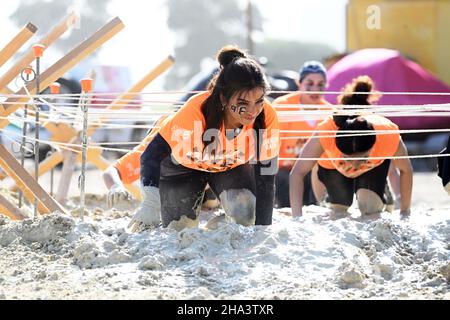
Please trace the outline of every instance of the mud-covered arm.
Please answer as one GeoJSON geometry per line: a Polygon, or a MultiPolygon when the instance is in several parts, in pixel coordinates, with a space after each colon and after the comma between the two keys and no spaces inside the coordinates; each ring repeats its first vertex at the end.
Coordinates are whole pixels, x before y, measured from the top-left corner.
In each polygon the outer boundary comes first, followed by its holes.
{"type": "Polygon", "coordinates": [[[149,144],[145,150],[142,154],[140,160],[141,168],[140,172],[141,178],[141,182],[142,186],[146,186],[159,187],[160,171],[160,165],[163,159],[164,159],[171,154],[171,149],[169,145],[162,136],[158,133],[155,137],[149,144]]]}

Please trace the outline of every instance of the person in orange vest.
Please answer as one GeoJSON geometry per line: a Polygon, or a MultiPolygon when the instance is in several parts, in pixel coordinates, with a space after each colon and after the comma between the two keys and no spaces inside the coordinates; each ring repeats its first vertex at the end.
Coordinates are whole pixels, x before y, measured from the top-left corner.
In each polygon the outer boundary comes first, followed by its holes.
{"type": "MultiPolygon", "coordinates": [[[[108,207],[111,208],[123,201],[127,201],[131,199],[131,195],[125,188],[124,184],[131,184],[140,179],[140,158],[147,146],[153,139],[159,131],[160,127],[173,115],[164,115],[157,120],[148,134],[139,145],[134,148],[123,156],[117,160],[106,169],[103,174],[103,178],[105,185],[108,189],[107,200],[108,207]]],[[[202,206],[207,209],[217,208],[220,204],[210,189],[207,187],[202,206]]]]}
{"type": "Polygon", "coordinates": [[[218,198],[225,212],[224,218],[243,225],[268,225],[272,223],[275,175],[278,168],[279,136],[278,118],[275,110],[266,98],[269,87],[267,80],[262,69],[256,61],[250,58],[239,48],[232,46],[226,46],[219,51],[217,58],[221,69],[211,81],[208,91],[193,95],[163,126],[141,156],[141,192],[143,196],[142,203],[129,224],[132,230],[141,230],[147,226],[158,225],[162,220],[162,226],[180,229],[198,225],[198,211],[207,183],[218,198]]]}
{"type": "Polygon", "coordinates": [[[130,151],[110,165],[103,173],[103,178],[105,185],[108,189],[107,200],[108,207],[112,208],[120,202],[131,199],[131,196],[124,186],[124,184],[131,184],[140,179],[140,157],[150,141],[151,141],[159,130],[162,122],[167,119],[168,116],[162,116],[154,125],[148,134],[139,145],[138,145],[130,151]]]}
{"type": "MultiPolygon", "coordinates": [[[[363,75],[355,78],[348,84],[344,87],[343,92],[345,92],[338,97],[338,104],[345,105],[373,105],[379,100],[380,94],[376,93],[374,81],[369,76],[363,75]],[[368,95],[354,94],[354,92],[369,92],[372,93],[368,95]]],[[[388,178],[389,183],[386,184],[385,197],[386,197],[387,205],[386,210],[390,212],[399,207],[400,191],[399,173],[391,161],[389,169],[388,178]]],[[[320,203],[326,197],[326,192],[319,193],[323,197],[318,199],[320,203]]]]}
{"type": "MultiPolygon", "coordinates": [[[[280,158],[297,158],[308,139],[313,134],[317,124],[327,116],[315,115],[313,116],[303,116],[301,120],[284,119],[280,118],[280,137],[281,141],[280,150],[280,158]],[[294,132],[296,131],[308,131],[306,132],[294,132]]],[[[316,110],[320,111],[331,110],[331,107],[323,107],[330,105],[324,98],[322,94],[316,93],[310,94],[297,92],[293,92],[279,97],[272,102],[277,111],[300,111],[305,109],[296,105],[300,104],[307,105],[316,105],[319,107],[315,108],[309,106],[306,110],[311,111],[316,110]],[[292,107],[284,105],[294,105],[292,107]]],[[[298,88],[300,92],[311,91],[319,92],[324,90],[327,84],[327,78],[326,69],[323,64],[317,61],[308,61],[303,64],[299,71],[299,78],[297,82],[298,88]]],[[[290,206],[289,195],[289,174],[296,160],[287,160],[279,159],[279,170],[276,177],[276,194],[275,205],[280,208],[290,206]]],[[[308,173],[304,180],[303,199],[303,205],[317,204],[316,196],[313,191],[314,190],[321,195],[324,189],[318,180],[317,175],[317,167],[314,167],[312,171],[308,173]]]]}
{"type": "MultiPolygon", "coordinates": [[[[303,178],[318,162],[318,178],[325,185],[331,208],[338,212],[346,212],[352,204],[355,193],[359,209],[362,215],[382,212],[386,204],[385,193],[388,173],[391,160],[386,158],[395,156],[402,157],[407,156],[407,150],[400,136],[397,132],[398,126],[386,118],[375,114],[359,115],[336,115],[328,117],[317,126],[317,131],[304,147],[299,160],[295,163],[290,176],[290,192],[292,212],[293,217],[302,215],[303,198],[299,196],[303,191],[303,178]],[[345,131],[361,131],[372,133],[368,135],[351,135],[345,131]],[[307,158],[319,158],[324,152],[327,159],[313,160],[307,158]],[[358,159],[345,160],[345,158],[360,158],[358,159]],[[326,132],[321,133],[321,131],[331,131],[335,133],[326,132]]],[[[408,158],[398,158],[391,161],[400,173],[400,213],[407,215],[410,211],[412,188],[412,167],[408,158]]],[[[374,96],[370,94],[344,94],[339,97],[342,104],[348,103],[348,97],[353,97],[351,104],[368,105],[374,96]]],[[[366,79],[360,79],[353,84],[354,91],[370,93],[371,89],[366,79]]]]}

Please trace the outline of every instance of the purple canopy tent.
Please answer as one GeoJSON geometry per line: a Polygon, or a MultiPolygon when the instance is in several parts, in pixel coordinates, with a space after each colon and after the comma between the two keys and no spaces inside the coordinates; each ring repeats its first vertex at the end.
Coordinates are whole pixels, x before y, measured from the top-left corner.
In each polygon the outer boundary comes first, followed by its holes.
{"type": "MultiPolygon", "coordinates": [[[[329,85],[326,91],[341,91],[347,83],[351,82],[353,78],[362,75],[368,75],[375,81],[375,90],[383,92],[431,92],[450,93],[450,87],[443,83],[430,73],[416,63],[401,56],[397,50],[381,49],[366,49],[360,50],[348,55],[340,60],[331,67],[328,72],[328,79],[329,85]]],[[[409,116],[407,117],[388,117],[393,121],[402,129],[435,129],[450,128],[450,116],[409,116]]],[[[434,104],[450,103],[450,95],[445,96],[441,95],[383,95],[377,105],[411,105],[434,104]]],[[[337,95],[330,94],[325,96],[330,103],[337,104],[337,95]]]]}

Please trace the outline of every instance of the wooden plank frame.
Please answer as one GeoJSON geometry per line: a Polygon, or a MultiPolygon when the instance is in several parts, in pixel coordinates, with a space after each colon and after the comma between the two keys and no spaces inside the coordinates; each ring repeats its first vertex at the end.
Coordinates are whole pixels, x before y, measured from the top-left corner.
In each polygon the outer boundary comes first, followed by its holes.
{"type": "MultiPolygon", "coordinates": [[[[83,59],[92,53],[124,28],[122,21],[117,16],[93,34],[92,36],[85,40],[41,74],[40,79],[40,88],[43,90],[77,64],[83,59]]],[[[30,99],[27,97],[11,97],[6,100],[7,104],[3,104],[4,111],[1,116],[5,117],[16,111],[19,108],[30,99]]],[[[34,80],[26,86],[28,91],[32,94],[36,94],[36,84],[34,80]]],[[[3,119],[0,123],[0,128],[4,128],[8,125],[9,121],[3,119]]],[[[22,89],[14,93],[18,95],[26,95],[26,89],[22,89]]]]}
{"type": "MultiPolygon", "coordinates": [[[[124,102],[121,100],[128,100],[132,99],[150,83],[174,64],[174,58],[169,55],[160,63],[123,94],[110,103],[106,109],[113,110],[118,110],[127,106],[130,102],[124,102]]],[[[67,124],[57,124],[49,123],[49,126],[44,125],[52,134],[51,140],[59,142],[69,143],[77,137],[78,132],[71,126],[67,124]]],[[[56,151],[41,163],[39,169],[39,175],[43,175],[64,160],[64,157],[61,151],[56,151]]],[[[99,169],[103,171],[109,166],[108,161],[101,156],[102,152],[99,148],[88,148],[87,156],[87,160],[93,164],[99,169]]],[[[138,200],[141,200],[141,196],[139,188],[131,184],[124,184],[125,188],[138,200]]],[[[92,136],[99,127],[99,124],[88,126],[88,136],[92,136]]],[[[76,158],[78,162],[82,158],[79,154],[76,158]]],[[[98,122],[102,122],[101,118],[98,122]]],[[[59,199],[62,197],[59,194],[59,199]]]]}
{"type": "Polygon", "coordinates": [[[8,174],[12,178],[13,178],[18,186],[22,191],[27,199],[32,203],[36,196],[40,204],[39,209],[39,213],[48,213],[58,211],[65,213],[65,209],[50,196],[36,181],[20,164],[13,155],[11,155],[7,149],[2,145],[0,145],[0,165],[8,174]]]}
{"type": "Polygon", "coordinates": [[[2,195],[0,193],[0,214],[3,214],[9,217],[10,219],[15,220],[22,220],[27,218],[27,216],[22,213],[18,208],[2,195]]]}
{"type": "MultiPolygon", "coordinates": [[[[90,37],[84,41],[46,70],[40,77],[41,83],[41,89],[44,89],[59,78],[79,62],[92,53],[125,27],[119,17],[115,17],[96,32],[90,37]]],[[[58,203],[47,193],[6,149],[3,145],[0,145],[0,165],[16,183],[30,202],[33,202],[35,196],[39,201],[39,213],[47,213],[57,211],[65,212],[64,208],[58,203]]],[[[12,104],[2,105],[1,116],[7,116],[14,112],[30,99],[26,97],[11,97],[5,101],[12,104]]],[[[33,81],[26,86],[31,95],[36,93],[36,83],[33,81]]],[[[0,122],[0,128],[5,128],[10,121],[4,120],[0,122]]],[[[26,94],[26,90],[22,89],[16,92],[17,96],[26,94]]],[[[67,21],[63,23],[67,24],[67,21]]]]}
{"type": "Polygon", "coordinates": [[[37,30],[37,27],[31,23],[26,24],[17,34],[0,52],[0,67],[4,65],[28,40],[34,35],[37,30]]]}
{"type": "MultiPolygon", "coordinates": [[[[0,77],[0,89],[5,88],[13,79],[19,75],[22,70],[30,65],[35,59],[34,54],[31,47],[24,56],[23,56],[12,66],[0,77]]],[[[70,27],[76,23],[77,19],[77,15],[75,13],[71,13],[67,16],[47,34],[44,38],[40,39],[38,43],[43,44],[47,48],[65,33],[70,27]]]]}

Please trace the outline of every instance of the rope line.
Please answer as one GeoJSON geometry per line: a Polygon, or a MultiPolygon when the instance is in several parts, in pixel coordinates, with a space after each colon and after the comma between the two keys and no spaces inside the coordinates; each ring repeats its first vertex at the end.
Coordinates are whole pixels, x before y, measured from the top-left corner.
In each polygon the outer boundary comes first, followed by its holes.
{"type": "MultiPolygon", "coordinates": [[[[278,158],[281,160],[346,160],[369,160],[392,159],[412,159],[429,158],[450,156],[449,152],[444,154],[439,153],[439,154],[413,155],[403,156],[381,157],[374,157],[334,158],[301,158],[297,157],[291,158],[278,158]]],[[[70,143],[56,142],[55,141],[39,139],[38,142],[45,144],[55,147],[55,150],[59,148],[68,150],[77,153],[81,153],[81,150],[74,149],[69,147],[81,148],[81,144],[70,143]]],[[[125,153],[130,151],[130,149],[113,148],[105,147],[100,146],[101,143],[96,144],[92,144],[89,142],[87,147],[94,149],[106,150],[108,151],[125,152],[125,153]]],[[[27,140],[34,142],[36,141],[36,139],[28,136],[27,140]]],[[[20,134],[12,132],[6,132],[16,136],[21,136],[20,134]]],[[[0,129],[0,131],[5,132],[5,129],[0,129]]],[[[143,151],[135,151],[141,153],[143,151]]]]}
{"type": "MultiPolygon", "coordinates": [[[[141,91],[136,92],[94,92],[86,94],[87,97],[91,96],[95,96],[128,95],[164,95],[187,94],[193,94],[200,93],[206,91],[147,91],[145,92],[141,91]]],[[[422,95],[437,96],[450,96],[450,92],[413,92],[391,91],[387,91],[361,92],[349,91],[344,93],[367,95],[417,95],[424,96],[422,95]]],[[[338,94],[342,94],[342,91],[302,91],[298,90],[294,91],[277,91],[268,91],[267,94],[286,94],[290,93],[311,94],[329,94],[333,95],[338,94]]],[[[62,94],[39,94],[31,95],[34,97],[41,96],[45,98],[58,97],[79,97],[83,94],[79,93],[66,93],[62,94]]],[[[20,98],[27,97],[27,95],[14,93],[15,94],[0,94],[0,97],[15,98],[20,98]]]]}

